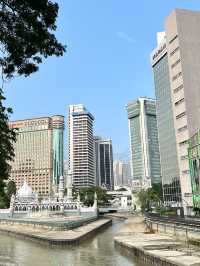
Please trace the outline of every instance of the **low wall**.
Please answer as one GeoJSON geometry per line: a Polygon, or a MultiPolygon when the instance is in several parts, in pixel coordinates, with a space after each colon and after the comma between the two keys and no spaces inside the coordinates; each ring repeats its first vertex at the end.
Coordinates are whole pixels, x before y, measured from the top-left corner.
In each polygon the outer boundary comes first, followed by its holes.
{"type": "Polygon", "coordinates": [[[22,225],[26,226],[39,227],[52,230],[67,230],[79,227],[88,223],[90,223],[97,220],[97,217],[95,216],[91,216],[93,217],[87,217],[79,219],[81,220],[66,221],[58,220],[57,222],[55,218],[54,217],[54,221],[45,221],[33,219],[26,219],[8,218],[4,218],[0,219],[0,224],[15,225],[19,224],[22,225]]]}

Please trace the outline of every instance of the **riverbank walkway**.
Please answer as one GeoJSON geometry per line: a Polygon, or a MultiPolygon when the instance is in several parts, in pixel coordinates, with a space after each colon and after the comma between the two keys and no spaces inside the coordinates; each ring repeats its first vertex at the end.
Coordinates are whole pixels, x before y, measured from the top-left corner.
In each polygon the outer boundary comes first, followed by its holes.
{"type": "Polygon", "coordinates": [[[200,266],[200,248],[193,246],[188,247],[186,243],[179,241],[177,241],[171,237],[164,234],[156,233],[150,233],[148,229],[145,225],[144,218],[142,217],[130,217],[116,236],[114,240],[117,246],[125,251],[130,255],[134,256],[145,263],[148,263],[152,265],[161,266],[163,265],[168,266],[200,266]]]}

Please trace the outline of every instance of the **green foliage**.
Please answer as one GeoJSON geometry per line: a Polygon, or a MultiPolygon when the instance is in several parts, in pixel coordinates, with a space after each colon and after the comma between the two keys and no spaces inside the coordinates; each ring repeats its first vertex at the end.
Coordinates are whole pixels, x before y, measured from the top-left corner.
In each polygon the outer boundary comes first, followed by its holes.
{"type": "Polygon", "coordinates": [[[8,208],[10,205],[10,201],[11,197],[14,193],[15,196],[16,192],[16,185],[14,181],[9,181],[6,186],[4,190],[4,194],[3,197],[0,198],[0,208],[8,208]]]}
{"type": "Polygon", "coordinates": [[[140,205],[141,209],[142,212],[151,210],[151,207],[154,206],[158,207],[162,201],[163,199],[162,191],[162,187],[161,183],[157,184],[153,184],[151,188],[149,188],[146,190],[143,189],[138,192],[137,194],[138,204],[140,205]]]}
{"type": "Polygon", "coordinates": [[[16,192],[16,186],[15,182],[11,180],[12,181],[9,181],[6,187],[6,193],[7,197],[9,200],[10,201],[12,195],[14,194],[15,196],[16,192]]]}
{"type": "Polygon", "coordinates": [[[194,208],[193,206],[193,210],[195,214],[195,216],[200,216],[200,208],[195,206],[194,208]]]}
{"type": "Polygon", "coordinates": [[[103,206],[109,203],[109,201],[111,198],[111,196],[107,194],[107,192],[106,190],[99,187],[91,187],[89,188],[82,188],[79,190],[80,196],[81,201],[86,205],[89,206],[93,205],[94,201],[94,196],[95,192],[97,193],[98,205],[99,206],[103,206]]]}
{"type": "Polygon", "coordinates": [[[48,0],[0,0],[0,41],[1,45],[0,48],[1,52],[0,65],[1,65],[3,74],[5,74],[7,78],[11,78],[15,74],[27,76],[38,70],[38,65],[42,63],[42,59],[52,55],[62,56],[65,51],[65,46],[58,42],[53,32],[56,30],[56,20],[58,13],[58,4],[48,0]]]}
{"type": "Polygon", "coordinates": [[[14,129],[10,129],[8,125],[9,116],[12,112],[12,110],[3,106],[3,100],[5,100],[5,98],[1,89],[0,90],[0,205],[5,205],[6,200],[4,198],[6,197],[5,192],[5,185],[6,185],[5,181],[8,179],[11,166],[10,165],[10,161],[12,161],[14,157],[14,151],[12,143],[16,141],[16,132],[14,129]]]}
{"type": "Polygon", "coordinates": [[[137,196],[138,202],[138,203],[140,206],[142,212],[144,212],[147,208],[148,210],[149,201],[147,192],[143,189],[139,191],[136,196],[137,196]]]}
{"type": "Polygon", "coordinates": [[[161,209],[160,214],[163,216],[177,216],[177,214],[176,210],[169,210],[161,209]]]}
{"type": "Polygon", "coordinates": [[[162,183],[153,183],[152,186],[153,191],[154,191],[160,200],[163,201],[163,194],[162,183]]]}
{"type": "MultiPolygon", "coordinates": [[[[42,63],[42,59],[53,55],[62,56],[66,48],[60,43],[57,40],[53,33],[56,29],[56,20],[58,13],[58,4],[48,0],[0,0],[0,63],[2,82],[4,85],[4,80],[12,78],[15,75],[21,75],[28,76],[32,73],[36,72],[39,68],[39,64],[42,63]]],[[[13,144],[16,140],[16,133],[13,129],[9,129],[8,122],[9,114],[13,113],[11,109],[3,106],[3,100],[5,100],[2,89],[0,89],[0,208],[6,204],[5,183],[9,176],[10,164],[14,157],[14,153],[13,144]]]]}

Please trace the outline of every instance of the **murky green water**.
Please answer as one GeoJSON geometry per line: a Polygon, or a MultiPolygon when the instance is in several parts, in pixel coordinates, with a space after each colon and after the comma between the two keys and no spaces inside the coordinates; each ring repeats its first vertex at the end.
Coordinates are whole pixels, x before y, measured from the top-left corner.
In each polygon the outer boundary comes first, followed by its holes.
{"type": "Polygon", "coordinates": [[[28,241],[20,240],[13,237],[9,236],[0,235],[0,266],[4,265],[35,266],[95,266],[141,266],[141,265],[133,261],[133,259],[123,256],[115,249],[113,241],[113,237],[119,229],[123,222],[114,222],[112,226],[97,235],[86,242],[78,246],[72,247],[57,248],[53,247],[52,248],[28,241]]]}

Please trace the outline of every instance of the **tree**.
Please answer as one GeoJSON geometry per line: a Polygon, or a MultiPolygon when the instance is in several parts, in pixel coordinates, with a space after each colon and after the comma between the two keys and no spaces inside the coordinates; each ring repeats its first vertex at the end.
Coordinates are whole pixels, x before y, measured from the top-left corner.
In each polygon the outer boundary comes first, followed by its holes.
{"type": "Polygon", "coordinates": [[[9,200],[9,202],[11,197],[14,193],[15,196],[16,192],[16,185],[14,181],[10,180],[7,185],[6,189],[6,193],[7,197],[9,200]]]}
{"type": "Polygon", "coordinates": [[[10,168],[10,161],[13,159],[14,155],[14,151],[12,143],[17,140],[16,139],[16,134],[15,130],[9,128],[8,125],[9,114],[13,111],[9,108],[4,107],[2,102],[6,99],[5,98],[1,89],[0,90],[0,197],[1,207],[2,207],[6,205],[5,190],[6,183],[4,182],[8,179],[10,168]]]}
{"type": "Polygon", "coordinates": [[[94,197],[95,191],[97,194],[98,204],[99,206],[103,206],[109,203],[109,201],[111,198],[111,196],[107,194],[107,192],[106,190],[99,187],[91,187],[89,188],[82,188],[79,190],[80,196],[81,201],[86,205],[89,206],[93,205],[94,201],[94,197]]]}
{"type": "Polygon", "coordinates": [[[1,42],[0,51],[1,51],[0,64],[2,71],[6,78],[11,78],[15,74],[27,76],[38,70],[38,66],[42,61],[43,57],[46,58],[53,55],[60,56],[65,52],[65,46],[58,42],[53,32],[56,30],[56,20],[59,8],[57,3],[52,3],[52,1],[44,0],[0,0],[0,44],[1,42]]]}
{"type": "Polygon", "coordinates": [[[9,129],[8,122],[9,116],[12,112],[12,109],[3,107],[3,101],[5,98],[3,95],[3,89],[4,81],[12,78],[17,75],[24,75],[25,77],[39,70],[39,65],[43,59],[53,55],[62,56],[66,49],[66,47],[59,43],[53,33],[56,29],[56,19],[58,15],[58,4],[48,0],[0,0],[0,65],[2,81],[2,88],[0,88],[0,199],[1,205],[3,205],[5,182],[9,178],[10,162],[14,157],[13,142],[16,142],[16,133],[14,129],[9,129]]]}
{"type": "Polygon", "coordinates": [[[142,190],[140,190],[137,194],[138,203],[140,206],[142,212],[143,212],[147,209],[148,209],[149,202],[148,195],[147,190],[146,192],[143,188],[142,190]]]}
{"type": "Polygon", "coordinates": [[[157,206],[161,205],[160,204],[163,200],[162,188],[162,184],[160,183],[156,184],[152,184],[152,187],[145,190],[144,189],[140,190],[137,194],[138,203],[140,204],[141,210],[142,212],[151,210],[151,207],[155,205],[157,206]]]}

